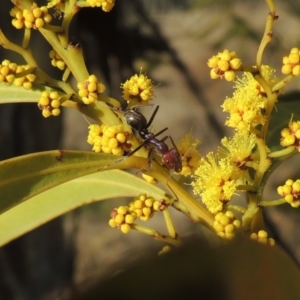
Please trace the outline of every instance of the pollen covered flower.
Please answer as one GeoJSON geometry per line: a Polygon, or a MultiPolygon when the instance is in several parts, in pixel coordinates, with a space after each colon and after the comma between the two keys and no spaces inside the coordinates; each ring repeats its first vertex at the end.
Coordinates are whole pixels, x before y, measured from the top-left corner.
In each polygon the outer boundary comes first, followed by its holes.
{"type": "Polygon", "coordinates": [[[124,131],[124,127],[121,125],[110,126],[103,124],[101,126],[96,124],[89,125],[89,132],[87,142],[93,146],[93,151],[98,152],[103,152],[109,154],[113,154],[119,156],[123,155],[125,151],[129,151],[131,147],[129,141],[131,138],[131,133],[124,131]]]}
{"type": "Polygon", "coordinates": [[[232,164],[228,157],[220,158],[211,152],[205,157],[201,157],[200,164],[195,173],[195,181],[191,183],[194,188],[194,193],[201,196],[203,202],[211,213],[215,214],[222,210],[224,205],[229,202],[235,193],[237,186],[237,184],[233,178],[236,178],[236,173],[239,172],[238,168],[232,164]]]}
{"type": "Polygon", "coordinates": [[[38,103],[38,105],[39,109],[42,110],[42,115],[46,118],[52,115],[55,116],[61,115],[60,114],[61,111],[60,108],[59,108],[61,104],[60,99],[59,101],[60,95],[57,93],[59,92],[53,91],[54,92],[43,91],[41,97],[38,103]]]}
{"type": "Polygon", "coordinates": [[[123,84],[122,83],[121,87],[123,90],[123,99],[127,101],[127,102],[131,102],[133,100],[135,101],[139,104],[147,104],[151,99],[152,101],[153,93],[153,83],[146,75],[142,74],[138,75],[136,74],[133,76],[123,84]]]}
{"type": "Polygon", "coordinates": [[[232,239],[235,235],[236,230],[241,227],[241,221],[237,220],[233,212],[229,211],[226,211],[226,213],[220,212],[219,213],[215,215],[215,220],[213,226],[217,233],[217,235],[225,239],[232,239]]]}
{"type": "Polygon", "coordinates": [[[265,116],[263,114],[263,110],[265,107],[265,103],[266,99],[264,96],[264,92],[262,88],[254,78],[251,73],[246,72],[241,79],[236,80],[235,89],[232,98],[226,98],[223,105],[222,104],[223,111],[231,113],[225,124],[230,127],[236,128],[237,130],[246,131],[250,131],[251,128],[254,128],[258,125],[264,124],[266,120],[265,116]]]}
{"type": "Polygon", "coordinates": [[[86,0],[90,7],[101,7],[104,12],[108,12],[113,8],[115,4],[115,0],[86,0]]]}
{"type": "Polygon", "coordinates": [[[287,56],[283,57],[283,62],[282,73],[288,75],[288,74],[292,74],[295,76],[299,76],[300,74],[300,53],[299,48],[292,48],[290,52],[289,56],[287,56]]]}
{"type": "Polygon", "coordinates": [[[248,169],[247,163],[251,162],[253,161],[252,154],[254,149],[256,145],[256,136],[252,133],[245,132],[241,131],[236,131],[234,136],[230,139],[226,137],[221,140],[222,147],[219,148],[220,155],[224,154],[226,156],[230,159],[231,163],[236,166],[240,170],[236,174],[236,179],[238,183],[242,185],[244,184],[248,184],[252,182],[252,180],[249,174],[248,169]]]}
{"type": "Polygon", "coordinates": [[[274,246],[275,244],[275,240],[272,238],[268,238],[268,234],[265,230],[261,230],[257,233],[252,233],[250,236],[251,239],[254,240],[255,240],[263,244],[268,244],[266,245],[274,246]]]}
{"type": "Polygon", "coordinates": [[[288,179],[283,186],[279,186],[277,189],[278,194],[284,197],[285,201],[289,203],[292,207],[296,208],[300,206],[300,179],[298,179],[295,181],[291,180],[293,179],[288,179]]]}
{"type": "Polygon", "coordinates": [[[281,137],[280,144],[284,147],[295,146],[295,147],[300,153],[300,121],[296,121],[292,122],[293,121],[289,122],[288,128],[284,128],[281,132],[281,137]]]}
{"type": "Polygon", "coordinates": [[[224,78],[228,81],[233,81],[235,78],[235,72],[241,67],[242,63],[240,59],[239,59],[234,51],[231,52],[227,50],[224,50],[224,51],[215,56],[214,56],[208,60],[208,65],[211,69],[211,70],[210,74],[212,79],[216,79],[219,78],[223,79],[224,78]]]}
{"type": "Polygon", "coordinates": [[[30,9],[26,9],[22,10],[18,8],[14,8],[10,11],[10,15],[15,19],[12,20],[12,24],[16,29],[21,29],[25,27],[29,29],[37,29],[41,28],[46,24],[50,23],[52,19],[52,17],[48,12],[48,8],[45,6],[38,7],[36,3],[33,3],[30,9]]]}
{"type": "Polygon", "coordinates": [[[195,170],[199,163],[200,158],[200,154],[197,149],[198,144],[199,145],[200,141],[192,138],[191,133],[188,133],[181,139],[178,146],[178,150],[181,156],[182,160],[182,171],[179,173],[185,177],[191,175],[195,170]]]}
{"type": "Polygon", "coordinates": [[[105,91],[105,87],[103,83],[99,82],[98,81],[97,77],[94,75],[90,75],[88,79],[86,81],[82,82],[78,82],[77,87],[79,90],[78,94],[82,99],[83,103],[87,105],[93,103],[93,102],[98,100],[98,95],[104,92],[105,91]]]}

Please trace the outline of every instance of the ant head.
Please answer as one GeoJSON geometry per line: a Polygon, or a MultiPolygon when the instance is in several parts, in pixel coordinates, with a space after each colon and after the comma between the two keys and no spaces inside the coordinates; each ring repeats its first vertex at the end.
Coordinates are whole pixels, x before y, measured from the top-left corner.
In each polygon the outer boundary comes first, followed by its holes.
{"type": "Polygon", "coordinates": [[[163,155],[162,160],[163,164],[169,169],[173,170],[178,173],[181,172],[182,168],[182,162],[181,157],[177,149],[173,148],[163,155]]]}

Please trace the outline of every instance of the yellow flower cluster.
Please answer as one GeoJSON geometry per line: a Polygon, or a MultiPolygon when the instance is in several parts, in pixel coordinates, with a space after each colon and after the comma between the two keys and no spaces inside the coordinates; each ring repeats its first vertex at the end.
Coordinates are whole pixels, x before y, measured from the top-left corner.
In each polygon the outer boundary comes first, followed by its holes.
{"type": "Polygon", "coordinates": [[[289,126],[288,128],[284,128],[281,132],[281,137],[280,144],[284,147],[295,146],[295,147],[300,153],[300,121],[296,121],[294,122],[289,122],[289,126]]]}
{"type": "Polygon", "coordinates": [[[219,149],[219,153],[229,158],[232,164],[236,165],[239,170],[240,171],[235,173],[236,177],[235,178],[240,186],[241,185],[252,183],[251,177],[249,173],[249,164],[252,168],[258,162],[254,160],[252,153],[254,148],[256,147],[256,138],[255,134],[241,131],[236,131],[234,135],[231,139],[226,137],[221,140],[222,145],[219,149]]]}
{"type": "Polygon", "coordinates": [[[233,81],[235,78],[235,72],[241,67],[242,63],[240,59],[239,59],[234,51],[230,52],[228,50],[224,50],[222,53],[218,53],[218,55],[214,56],[209,59],[207,64],[210,69],[211,67],[210,75],[212,79],[216,79],[219,78],[223,79],[224,78],[228,81],[233,81]]]}
{"type": "Polygon", "coordinates": [[[114,7],[115,1],[116,0],[86,0],[90,7],[101,7],[104,12],[108,12],[114,7]]]}
{"type": "Polygon", "coordinates": [[[142,74],[138,75],[136,74],[133,76],[123,84],[122,83],[121,87],[123,90],[123,99],[129,102],[133,100],[137,102],[136,104],[138,103],[147,104],[151,99],[152,101],[153,93],[153,82],[149,79],[148,79],[146,75],[142,74]]]}
{"type": "Polygon", "coordinates": [[[61,70],[64,70],[66,68],[66,64],[65,63],[59,55],[55,50],[51,50],[49,53],[49,57],[51,58],[51,64],[52,66],[57,68],[61,70]]]}
{"type": "Polygon", "coordinates": [[[112,154],[120,156],[124,154],[124,151],[129,151],[131,147],[129,140],[131,139],[131,135],[129,132],[125,131],[122,125],[109,126],[104,124],[101,125],[93,124],[89,126],[89,132],[87,142],[93,146],[93,151],[98,152],[103,152],[108,154],[112,154]]]}
{"type": "Polygon", "coordinates": [[[110,227],[120,229],[123,233],[127,234],[131,229],[131,225],[133,224],[137,217],[136,213],[134,211],[130,211],[128,206],[121,206],[118,208],[114,209],[111,213],[111,218],[108,223],[110,227]]]}
{"type": "Polygon", "coordinates": [[[152,197],[149,197],[145,194],[141,194],[135,199],[129,203],[129,206],[120,206],[119,208],[115,208],[111,213],[111,218],[108,223],[112,228],[116,228],[120,229],[124,233],[128,233],[130,230],[132,225],[138,218],[143,221],[147,221],[153,216],[155,211],[162,211],[169,205],[165,199],[161,199],[160,201],[156,200],[152,197]]]}
{"type": "Polygon", "coordinates": [[[258,88],[258,84],[251,73],[245,73],[243,77],[236,81],[235,90],[231,98],[227,97],[222,105],[223,111],[231,113],[228,119],[225,124],[228,126],[235,128],[240,131],[245,131],[249,132],[251,128],[255,128],[258,125],[264,124],[266,120],[262,113],[265,106],[265,98],[261,93],[261,89],[258,88]]]}
{"type": "Polygon", "coordinates": [[[272,238],[268,238],[268,233],[266,231],[262,230],[261,230],[257,233],[252,233],[250,236],[251,239],[254,240],[255,240],[263,244],[269,244],[267,245],[274,246],[275,244],[275,240],[272,238]]]}
{"type": "Polygon", "coordinates": [[[137,217],[146,222],[147,221],[152,217],[153,217],[155,211],[163,211],[168,205],[168,203],[163,199],[159,201],[154,199],[153,197],[149,197],[145,194],[141,194],[135,199],[129,203],[129,207],[130,211],[132,211],[136,213],[137,217]]]}
{"type": "Polygon", "coordinates": [[[0,83],[3,82],[7,85],[9,85],[13,84],[16,86],[22,86],[26,89],[30,89],[32,88],[32,84],[36,78],[37,77],[33,74],[28,74],[24,76],[20,77],[18,77],[18,73],[24,72],[30,68],[30,67],[31,66],[27,65],[20,66],[15,63],[13,63],[8,60],[3,60],[0,66],[0,83]]]}
{"type": "Polygon", "coordinates": [[[40,100],[39,98],[38,106],[42,111],[42,115],[46,118],[52,115],[55,116],[61,115],[60,114],[61,111],[60,108],[59,108],[61,104],[59,98],[60,97],[58,93],[58,92],[55,91],[51,92],[45,91],[43,92],[42,93],[40,100]]]}
{"type": "Polygon", "coordinates": [[[186,177],[189,176],[194,173],[194,172],[198,165],[200,158],[200,154],[197,149],[198,144],[199,145],[200,141],[192,138],[191,133],[188,133],[181,139],[178,146],[178,150],[181,156],[182,160],[182,169],[180,173],[182,175],[186,177]]]}
{"type": "Polygon", "coordinates": [[[234,179],[239,171],[236,165],[232,164],[228,157],[222,158],[215,156],[211,151],[206,157],[202,157],[198,168],[195,172],[195,176],[196,180],[191,183],[194,188],[194,193],[199,195],[202,197],[202,201],[207,207],[209,211],[213,214],[215,214],[221,211],[226,203],[229,202],[235,193],[237,187],[237,183],[234,179]]]}
{"type": "Polygon", "coordinates": [[[10,15],[14,18],[12,21],[12,25],[16,28],[21,30],[24,26],[29,29],[34,28],[32,29],[37,29],[41,28],[46,24],[50,23],[52,19],[52,17],[48,12],[48,8],[45,6],[38,7],[36,3],[33,3],[33,4],[30,9],[26,9],[22,10],[16,7],[14,8],[10,11],[10,15]]]}
{"type": "Polygon", "coordinates": [[[300,179],[298,179],[295,181],[291,180],[293,179],[288,179],[283,186],[279,186],[277,189],[278,194],[284,197],[285,201],[289,203],[292,207],[296,208],[300,206],[300,179]]]}
{"type": "Polygon", "coordinates": [[[226,213],[219,212],[219,213],[215,215],[215,220],[213,226],[217,233],[217,235],[225,239],[232,239],[235,235],[236,229],[240,228],[241,227],[241,223],[240,221],[236,219],[235,215],[231,211],[227,211],[226,213]]]}
{"type": "Polygon", "coordinates": [[[92,103],[98,99],[98,95],[104,92],[105,91],[105,87],[103,83],[99,82],[98,81],[97,77],[94,75],[90,75],[88,79],[86,81],[82,82],[78,82],[77,87],[79,90],[78,94],[82,99],[83,103],[87,105],[91,103],[92,103]]]}
{"type": "Polygon", "coordinates": [[[290,52],[289,56],[287,56],[283,57],[283,60],[282,73],[288,75],[288,74],[292,74],[295,76],[299,76],[300,74],[300,53],[299,48],[292,48],[290,52]]]}

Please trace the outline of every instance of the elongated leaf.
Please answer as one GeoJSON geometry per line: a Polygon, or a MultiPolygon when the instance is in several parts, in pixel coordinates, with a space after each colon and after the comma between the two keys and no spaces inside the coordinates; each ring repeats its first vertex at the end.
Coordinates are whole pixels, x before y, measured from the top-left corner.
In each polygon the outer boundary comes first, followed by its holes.
{"type": "MultiPolygon", "coordinates": [[[[28,103],[33,102],[37,103],[39,100],[41,96],[41,92],[43,92],[39,89],[35,88],[28,90],[22,87],[17,87],[13,85],[9,86],[5,85],[4,83],[0,83],[0,104],[7,103],[28,103]]],[[[43,91],[46,90],[50,90],[50,88],[44,87],[43,86],[43,91]]]]}
{"type": "Polygon", "coordinates": [[[164,196],[164,192],[155,186],[147,184],[146,182],[131,174],[118,170],[111,170],[89,175],[68,182],[60,185],[21,203],[0,215],[0,246],[1,246],[35,228],[45,223],[54,218],[81,206],[97,201],[118,197],[134,197],[141,193],[145,193],[159,199],[164,196]]]}
{"type": "MultiPolygon", "coordinates": [[[[54,150],[26,155],[7,160],[0,162],[0,214],[20,203],[38,194],[65,182],[90,174],[98,172],[102,168],[116,161],[116,156],[112,155],[89,152],[77,151],[68,151],[54,150]]],[[[133,159],[131,157],[118,164],[112,165],[117,168],[121,163],[123,165],[133,159]]],[[[140,158],[134,157],[135,160],[140,158]]]]}

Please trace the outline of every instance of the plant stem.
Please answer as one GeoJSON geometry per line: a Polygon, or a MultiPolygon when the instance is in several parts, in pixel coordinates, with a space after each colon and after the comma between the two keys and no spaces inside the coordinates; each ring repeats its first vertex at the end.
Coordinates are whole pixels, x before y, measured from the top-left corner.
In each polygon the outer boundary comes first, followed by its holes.
{"type": "Polygon", "coordinates": [[[271,40],[273,35],[272,30],[274,20],[276,20],[277,19],[276,14],[276,9],[273,0],[266,0],[267,4],[269,7],[270,11],[267,17],[267,19],[264,34],[258,49],[256,57],[256,66],[259,71],[261,71],[261,69],[263,53],[267,45],[271,40]]]}
{"type": "Polygon", "coordinates": [[[268,157],[275,158],[277,158],[292,154],[295,150],[295,146],[289,146],[289,147],[276,151],[272,152],[268,154],[268,157]]]}
{"type": "Polygon", "coordinates": [[[283,198],[279,198],[281,199],[271,200],[266,200],[259,202],[259,205],[265,207],[276,206],[287,203],[285,199],[283,198]]]}

